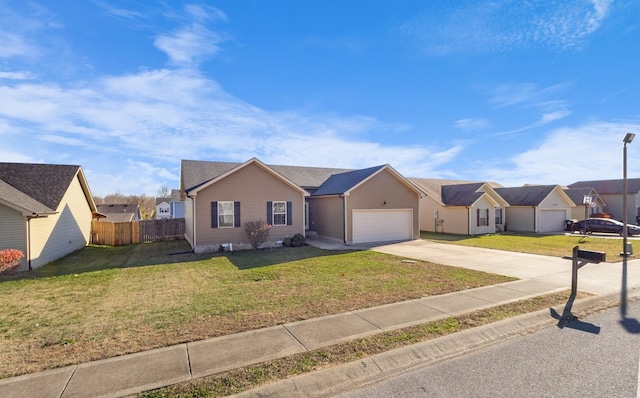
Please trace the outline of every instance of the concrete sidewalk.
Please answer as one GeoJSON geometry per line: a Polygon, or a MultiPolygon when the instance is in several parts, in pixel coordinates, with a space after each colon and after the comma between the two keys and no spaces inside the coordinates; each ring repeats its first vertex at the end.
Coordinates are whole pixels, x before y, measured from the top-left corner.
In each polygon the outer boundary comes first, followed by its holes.
{"type": "MultiPolygon", "coordinates": [[[[144,352],[92,362],[0,381],[0,397],[118,397],[165,386],[319,348],[386,331],[440,319],[459,314],[558,291],[569,289],[571,282],[571,260],[482,249],[466,248],[423,241],[413,241],[371,248],[377,251],[444,264],[459,266],[521,278],[521,280],[449,294],[418,299],[292,323],[144,352]]],[[[578,288],[601,295],[610,295],[621,291],[622,264],[591,264],[580,269],[578,288]]],[[[640,286],[640,259],[627,262],[627,280],[633,281],[630,291],[640,286]]],[[[457,349],[468,344],[458,341],[457,349]]],[[[544,317],[547,322],[553,321],[548,314],[544,317]]],[[[311,383],[308,388],[321,388],[311,383]]],[[[257,391],[246,395],[262,394],[257,391]]]]}

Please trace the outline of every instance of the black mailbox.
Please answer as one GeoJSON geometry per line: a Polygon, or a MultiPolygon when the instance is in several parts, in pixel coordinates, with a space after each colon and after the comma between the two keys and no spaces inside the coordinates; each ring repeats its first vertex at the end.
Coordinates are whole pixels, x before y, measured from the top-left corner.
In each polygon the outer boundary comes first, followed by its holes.
{"type": "Polygon", "coordinates": [[[577,257],[584,260],[595,263],[606,262],[606,254],[605,252],[601,252],[585,250],[577,250],[577,257]]]}

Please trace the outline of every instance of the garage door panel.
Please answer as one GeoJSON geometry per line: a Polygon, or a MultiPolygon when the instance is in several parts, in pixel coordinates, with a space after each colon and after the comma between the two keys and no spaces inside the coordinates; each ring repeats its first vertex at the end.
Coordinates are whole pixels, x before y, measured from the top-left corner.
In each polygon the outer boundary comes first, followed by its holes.
{"type": "Polygon", "coordinates": [[[413,238],[413,213],[411,209],[404,209],[400,210],[354,210],[352,219],[353,223],[352,239],[354,243],[378,242],[400,240],[409,240],[413,238]]]}
{"type": "Polygon", "coordinates": [[[541,219],[540,232],[555,232],[564,230],[565,226],[566,211],[562,210],[542,210],[541,213],[541,219]]]}

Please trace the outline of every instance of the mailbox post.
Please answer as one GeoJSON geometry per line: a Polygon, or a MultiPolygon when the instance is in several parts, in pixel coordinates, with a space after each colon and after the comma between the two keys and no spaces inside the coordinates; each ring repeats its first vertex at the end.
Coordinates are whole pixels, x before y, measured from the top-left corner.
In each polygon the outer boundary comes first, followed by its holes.
{"type": "Polygon", "coordinates": [[[573,248],[572,263],[572,280],[571,295],[574,296],[577,294],[577,285],[578,269],[587,264],[588,263],[598,263],[606,261],[606,253],[602,252],[584,250],[580,250],[578,245],[573,248]]]}

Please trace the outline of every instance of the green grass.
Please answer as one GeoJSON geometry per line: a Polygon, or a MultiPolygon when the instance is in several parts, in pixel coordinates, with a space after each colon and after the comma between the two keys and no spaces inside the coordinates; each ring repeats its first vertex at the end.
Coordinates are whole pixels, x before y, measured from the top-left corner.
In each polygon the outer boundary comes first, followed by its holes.
{"type": "Polygon", "coordinates": [[[4,306],[0,319],[0,375],[6,377],[175,344],[384,304],[504,282],[511,278],[425,262],[402,263],[401,258],[370,251],[324,251],[310,246],[238,252],[224,255],[183,253],[190,249],[183,240],[116,247],[91,246],[25,275],[3,278],[0,296],[4,306]]]}
{"type": "Polygon", "coordinates": [[[562,235],[522,234],[509,233],[473,236],[446,234],[421,231],[421,239],[444,243],[448,243],[468,246],[527,253],[563,257],[571,257],[573,248],[578,245],[582,250],[605,252],[607,262],[617,262],[622,260],[619,254],[622,250],[622,240],[580,235],[576,234],[568,236],[562,235]]]}

